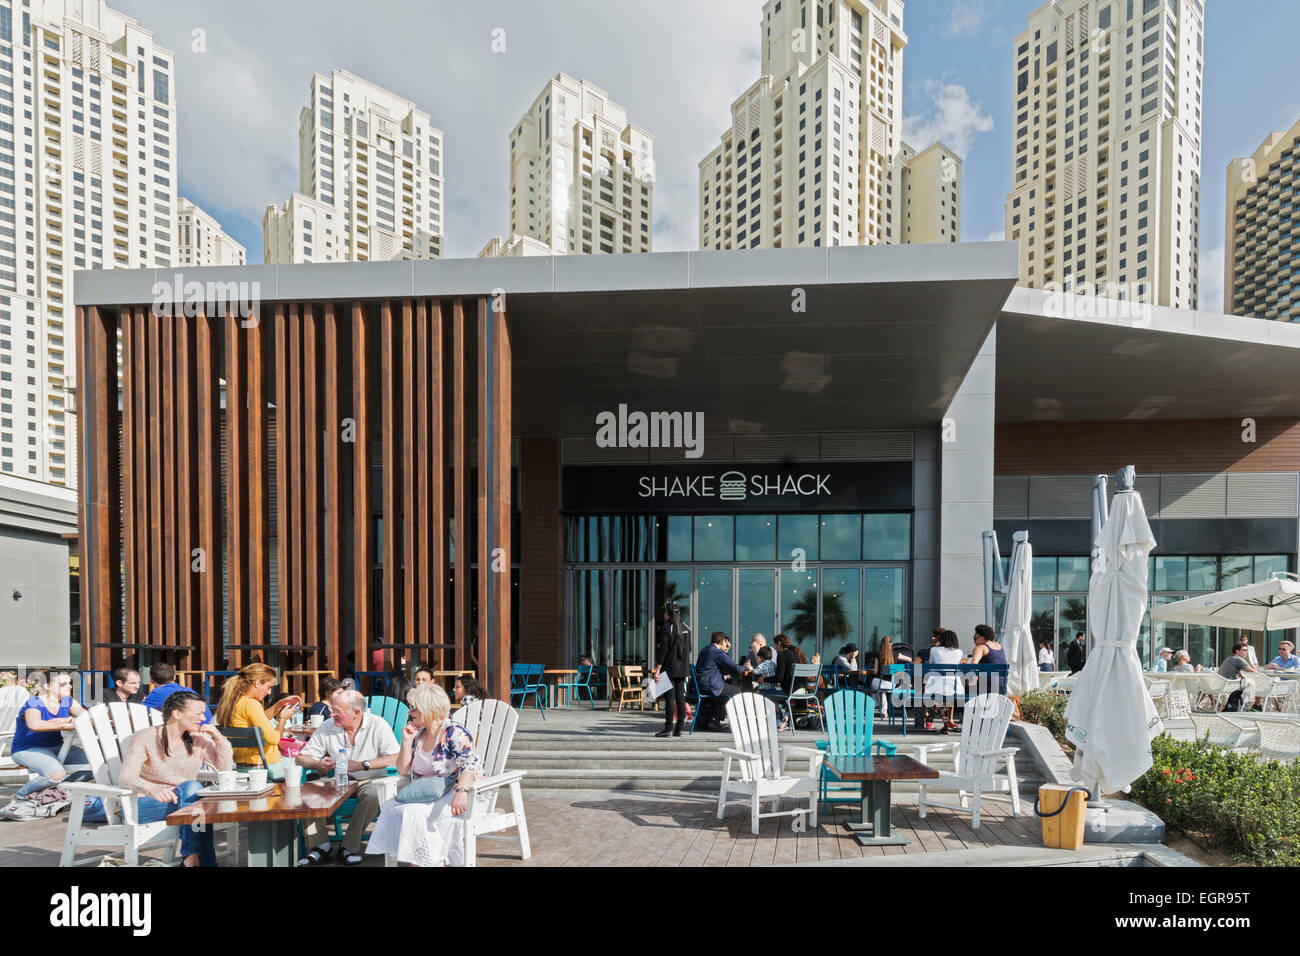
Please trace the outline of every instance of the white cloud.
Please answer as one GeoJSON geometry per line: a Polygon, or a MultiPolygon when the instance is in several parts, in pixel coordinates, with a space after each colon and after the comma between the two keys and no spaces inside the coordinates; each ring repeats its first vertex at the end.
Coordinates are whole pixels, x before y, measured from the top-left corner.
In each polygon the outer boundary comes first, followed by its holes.
{"type": "Polygon", "coordinates": [[[1199,291],[1198,311],[1220,313],[1225,312],[1224,290],[1225,247],[1220,245],[1201,253],[1198,267],[1199,291]]]}
{"type": "Polygon", "coordinates": [[[994,242],[1000,242],[1005,240],[1005,228],[1003,227],[989,233],[985,241],[994,242]]]}
{"type": "Polygon", "coordinates": [[[993,130],[993,118],[971,99],[965,87],[956,83],[941,83],[932,80],[926,82],[924,88],[931,101],[931,110],[924,115],[905,117],[903,136],[917,150],[923,149],[935,140],[940,140],[965,159],[975,135],[993,130]]]}
{"type": "Polygon", "coordinates": [[[986,0],[953,0],[948,18],[941,27],[941,36],[948,37],[973,36],[981,32],[990,19],[986,0]]]}

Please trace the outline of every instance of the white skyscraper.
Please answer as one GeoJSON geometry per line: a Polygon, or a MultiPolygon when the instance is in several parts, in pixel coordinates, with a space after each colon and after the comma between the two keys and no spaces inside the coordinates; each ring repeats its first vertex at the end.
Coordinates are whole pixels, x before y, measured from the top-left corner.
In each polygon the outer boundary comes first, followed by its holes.
{"type": "Polygon", "coordinates": [[[199,207],[180,196],[178,202],[177,229],[177,266],[237,266],[246,264],[246,248],[226,234],[215,219],[199,207]]]}
{"type": "Polygon", "coordinates": [[[700,244],[702,249],[877,244],[903,241],[905,216],[901,203],[901,112],[903,52],[908,40],[903,30],[903,4],[897,0],[770,0],[763,6],[762,75],[732,106],[732,127],[722,135],[722,143],[700,163],[700,244]]]}
{"type": "Polygon", "coordinates": [[[561,73],[549,81],[510,134],[511,204],[510,239],[491,239],[479,257],[539,254],[538,242],[553,254],[580,253],[634,253],[651,251],[654,171],[653,137],[628,121],[627,112],[599,88],[561,73]]]}
{"type": "Polygon", "coordinates": [[[108,8],[104,0],[0,1],[0,273],[0,471],[64,486],[76,483],[75,342],[72,275],[78,269],[166,267],[174,263],[178,163],[173,53],[155,45],[153,35],[135,21],[108,8]]]}
{"type": "Polygon", "coordinates": [[[1006,237],[1020,241],[1021,284],[1038,289],[1049,284],[1191,310],[1198,306],[1198,221],[1202,123],[1203,7],[1201,0],[1061,0],[1044,5],[1029,16],[1029,28],[1015,40],[1014,186],[1006,201],[1006,237]]]}
{"type": "Polygon", "coordinates": [[[313,75],[310,104],[300,112],[300,188],[283,206],[268,205],[263,219],[264,261],[274,263],[438,258],[441,254],[444,218],[442,132],[430,125],[429,116],[407,101],[347,72],[335,70],[331,76],[313,75]]]}

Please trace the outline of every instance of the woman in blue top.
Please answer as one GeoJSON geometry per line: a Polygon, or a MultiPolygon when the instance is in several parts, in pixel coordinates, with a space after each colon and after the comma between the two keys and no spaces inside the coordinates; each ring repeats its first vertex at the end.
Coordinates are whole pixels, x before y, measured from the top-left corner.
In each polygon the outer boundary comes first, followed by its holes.
{"type": "Polygon", "coordinates": [[[71,747],[63,763],[57,758],[63,745],[63,731],[74,730],[74,719],[86,710],[70,696],[72,680],[68,674],[37,672],[31,675],[42,689],[41,693],[28,699],[18,713],[11,753],[13,761],[31,771],[33,778],[16,793],[16,798],[50,787],[65,779],[72,771],[88,769],[87,757],[80,747],[71,747]]]}
{"type": "MultiPolygon", "coordinates": [[[[970,659],[972,664],[1001,665],[1006,665],[1007,661],[1002,645],[994,639],[995,635],[991,627],[984,624],[976,625],[974,637],[975,646],[970,659]]],[[[1005,694],[1006,677],[1004,673],[996,676],[996,686],[990,681],[989,692],[1001,694],[1005,694]]]]}

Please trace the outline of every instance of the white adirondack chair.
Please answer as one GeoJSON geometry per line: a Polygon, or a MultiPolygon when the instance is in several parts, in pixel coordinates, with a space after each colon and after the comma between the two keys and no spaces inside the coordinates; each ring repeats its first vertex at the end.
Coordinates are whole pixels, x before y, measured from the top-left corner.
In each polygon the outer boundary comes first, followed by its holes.
{"type": "MultiPolygon", "coordinates": [[[[84,847],[102,848],[109,847],[122,851],[128,866],[138,865],[140,849],[165,846],[164,860],[169,864],[175,862],[181,828],[163,822],[141,823],[137,820],[138,794],[134,791],[117,786],[123,752],[130,737],[139,730],[161,725],[163,716],[157,710],[147,711],[141,704],[112,703],[95,705],[75,719],[76,734],[94,774],[94,782],[64,783],[60,785],[72,799],[60,866],[96,865],[110,853],[76,861],[76,854],[84,847]],[[83,826],[85,798],[100,797],[105,807],[106,823],[83,826]]],[[[238,824],[224,825],[231,859],[238,859],[238,824]]]]}
{"type": "Polygon", "coordinates": [[[719,792],[717,818],[723,820],[728,804],[749,803],[751,810],[751,831],[759,834],[760,822],[763,817],[808,815],[811,828],[816,828],[820,775],[825,753],[812,748],[779,745],[777,707],[769,698],[751,693],[734,695],[727,703],[726,710],[735,744],[735,748],[718,748],[724,757],[724,768],[719,792]],[[785,763],[791,755],[810,758],[810,770],[806,776],[787,773],[785,763]],[[783,798],[796,798],[808,796],[808,807],[782,812],[779,805],[783,798]],[[760,813],[761,803],[771,800],[777,805],[774,812],[760,813]],[[739,778],[732,779],[732,762],[738,764],[739,778]]]}
{"type": "MultiPolygon", "coordinates": [[[[518,712],[502,700],[489,699],[468,704],[454,715],[455,721],[465,727],[472,736],[474,748],[483,766],[484,774],[472,784],[464,820],[464,866],[475,866],[477,839],[482,836],[517,827],[522,860],[532,855],[524,808],[521,782],[527,771],[507,771],[505,767],[518,721],[518,712]],[[498,809],[497,803],[503,788],[508,788],[510,793],[510,810],[498,809]]],[[[388,778],[392,783],[392,791],[396,790],[397,778],[388,778]]],[[[393,865],[392,857],[386,857],[386,865],[393,865]]]]}
{"type": "Polygon", "coordinates": [[[1015,705],[1007,697],[997,694],[983,694],[969,701],[965,709],[960,741],[916,745],[915,749],[920,762],[928,762],[929,754],[950,750],[954,753],[955,771],[940,771],[939,780],[919,780],[918,815],[924,819],[928,805],[973,813],[972,829],[978,829],[980,822],[981,799],[985,794],[1009,792],[1013,815],[1020,813],[1018,781],[1014,761],[1018,748],[1003,746],[1015,705]],[[959,805],[938,802],[927,797],[930,789],[958,791],[959,805]],[[968,806],[968,793],[973,799],[973,806],[968,806]]]}

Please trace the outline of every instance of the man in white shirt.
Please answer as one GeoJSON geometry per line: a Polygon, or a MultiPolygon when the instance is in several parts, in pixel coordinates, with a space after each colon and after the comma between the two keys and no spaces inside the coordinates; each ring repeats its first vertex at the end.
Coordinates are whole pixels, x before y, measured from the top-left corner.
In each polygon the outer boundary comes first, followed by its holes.
{"type": "MultiPolygon", "coordinates": [[[[298,756],[297,762],[305,768],[328,772],[335,768],[337,755],[340,749],[347,748],[350,755],[347,768],[349,775],[384,769],[395,765],[400,746],[388,722],[367,710],[365,697],[356,690],[338,690],[330,700],[332,716],[318,728],[298,756]]],[[[356,804],[340,850],[341,859],[347,866],[362,863],[361,843],[367,828],[377,818],[380,807],[380,792],[375,779],[363,779],[355,794],[356,804]]],[[[330,853],[329,819],[314,819],[303,823],[304,844],[312,849],[297,865],[310,866],[322,862],[330,853]]]]}

